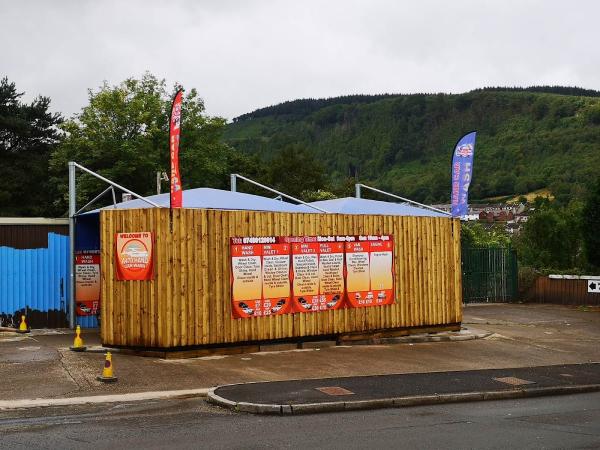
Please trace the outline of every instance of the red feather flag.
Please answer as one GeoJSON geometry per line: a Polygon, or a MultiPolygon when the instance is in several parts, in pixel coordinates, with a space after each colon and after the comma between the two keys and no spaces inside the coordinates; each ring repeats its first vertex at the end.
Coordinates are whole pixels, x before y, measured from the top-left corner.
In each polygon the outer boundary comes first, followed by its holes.
{"type": "Polygon", "coordinates": [[[179,147],[181,124],[182,90],[179,90],[175,96],[172,105],[170,120],[169,142],[170,152],[170,179],[171,183],[170,188],[170,208],[182,208],[182,190],[180,173],[179,168],[179,147]]]}

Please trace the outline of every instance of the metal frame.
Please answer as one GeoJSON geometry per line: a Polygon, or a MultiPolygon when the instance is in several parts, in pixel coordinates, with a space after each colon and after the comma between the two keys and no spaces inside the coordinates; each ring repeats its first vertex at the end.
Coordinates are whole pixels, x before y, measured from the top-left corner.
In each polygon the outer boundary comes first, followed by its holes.
{"type": "Polygon", "coordinates": [[[70,264],[69,297],[69,325],[71,329],[75,329],[75,219],[78,214],[105,194],[110,190],[112,191],[113,204],[116,208],[116,196],[114,187],[128,193],[154,207],[162,207],[154,202],[112,181],[98,174],[75,162],[71,161],[68,164],[69,194],[69,210],[68,214],[69,222],[69,258],[70,264]],[[101,193],[79,210],[77,210],[76,193],[76,169],[83,171],[110,185],[101,193]]]}
{"type": "Polygon", "coordinates": [[[109,186],[103,191],[95,197],[84,206],[78,210],[75,214],[76,215],[77,215],[95,202],[111,189],[113,192],[113,204],[116,205],[116,203],[114,200],[114,190],[113,186],[109,186]]]}
{"type": "Polygon", "coordinates": [[[365,188],[381,194],[389,196],[418,206],[424,208],[438,212],[446,215],[451,216],[451,213],[442,210],[437,208],[414,201],[391,193],[360,183],[355,183],[355,194],[356,198],[361,198],[361,188],[365,188]]]}
{"type": "Polygon", "coordinates": [[[324,213],[331,213],[328,211],[323,209],[289,195],[267,186],[252,180],[248,178],[238,174],[232,173],[234,174],[230,174],[230,184],[231,192],[237,192],[237,178],[239,178],[250,183],[274,193],[278,194],[278,195],[289,199],[314,209],[324,213]]]}

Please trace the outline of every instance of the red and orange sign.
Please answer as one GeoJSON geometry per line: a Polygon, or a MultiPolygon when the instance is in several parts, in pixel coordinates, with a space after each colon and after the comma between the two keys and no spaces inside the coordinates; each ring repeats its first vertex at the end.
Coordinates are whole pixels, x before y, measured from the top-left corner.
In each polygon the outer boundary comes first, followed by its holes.
{"type": "Polygon", "coordinates": [[[255,317],[284,314],[291,311],[290,289],[290,244],[277,242],[276,238],[264,238],[265,243],[245,243],[240,239],[233,238],[231,242],[231,258],[232,314],[234,318],[255,317]]]}
{"type": "Polygon", "coordinates": [[[76,304],[76,312],[78,316],[86,316],[98,314],[100,305],[100,255],[95,252],[93,253],[78,253],[75,257],[75,274],[76,292],[75,296],[76,304]]]}
{"type": "Polygon", "coordinates": [[[293,288],[294,312],[314,312],[340,308],[344,303],[344,244],[340,242],[320,242],[318,238],[314,241],[315,237],[306,237],[307,242],[300,242],[292,244],[293,288]]]}
{"type": "Polygon", "coordinates": [[[345,247],[346,257],[346,286],[348,303],[353,307],[362,307],[394,304],[394,286],[393,243],[391,235],[378,237],[373,236],[357,242],[347,242],[345,247]]]}
{"type": "Polygon", "coordinates": [[[272,237],[231,237],[231,266],[232,314],[234,318],[255,317],[289,313],[325,311],[348,307],[360,307],[390,305],[394,303],[394,286],[393,241],[392,236],[294,236],[272,237]]]}
{"type": "Polygon", "coordinates": [[[152,280],[154,275],[153,266],[153,234],[149,232],[136,232],[132,233],[116,233],[116,274],[118,280],[152,280]]]}

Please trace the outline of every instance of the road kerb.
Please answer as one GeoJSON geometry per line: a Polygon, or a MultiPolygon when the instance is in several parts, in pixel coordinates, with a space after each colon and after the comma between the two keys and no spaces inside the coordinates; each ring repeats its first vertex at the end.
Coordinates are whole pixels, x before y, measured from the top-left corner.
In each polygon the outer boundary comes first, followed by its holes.
{"type": "Polygon", "coordinates": [[[537,388],[527,388],[496,391],[481,391],[445,394],[439,394],[390,398],[373,399],[354,401],[295,404],[255,404],[247,402],[235,402],[215,394],[216,387],[208,391],[207,397],[210,403],[238,411],[259,414],[291,415],[360,410],[418,406],[451,403],[510,399],[556,395],[564,395],[589,392],[600,391],[600,384],[560,386],[537,388]]]}
{"type": "Polygon", "coordinates": [[[130,393],[79,397],[61,398],[23,399],[17,400],[0,401],[0,410],[24,409],[41,407],[64,406],[71,406],[89,404],[112,403],[132,402],[139,401],[163,399],[171,399],[195,397],[206,397],[210,388],[202,388],[198,389],[162,391],[158,391],[130,393]]]}

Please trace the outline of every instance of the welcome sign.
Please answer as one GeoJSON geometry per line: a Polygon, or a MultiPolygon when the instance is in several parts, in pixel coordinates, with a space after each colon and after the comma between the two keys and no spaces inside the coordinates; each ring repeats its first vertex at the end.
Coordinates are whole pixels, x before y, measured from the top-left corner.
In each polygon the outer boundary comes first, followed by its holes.
{"type": "Polygon", "coordinates": [[[150,232],[136,232],[132,233],[116,233],[116,275],[118,280],[149,280],[153,279],[153,234],[150,232]]]}

